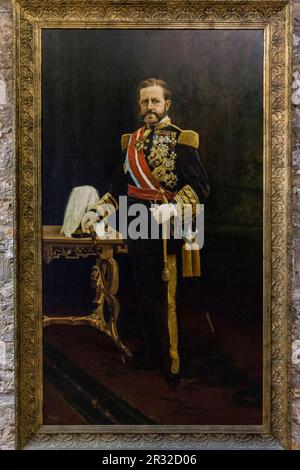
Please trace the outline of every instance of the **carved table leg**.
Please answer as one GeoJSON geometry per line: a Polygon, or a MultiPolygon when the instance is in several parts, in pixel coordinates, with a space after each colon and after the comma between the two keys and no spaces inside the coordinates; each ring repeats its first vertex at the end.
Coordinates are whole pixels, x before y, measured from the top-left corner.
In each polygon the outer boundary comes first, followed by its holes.
{"type": "Polygon", "coordinates": [[[96,291],[96,295],[93,302],[97,304],[96,308],[91,314],[82,316],[60,316],[50,317],[45,315],[43,319],[44,326],[56,324],[78,325],[83,324],[88,324],[96,328],[111,338],[121,353],[123,362],[125,362],[125,357],[132,357],[130,350],[124,345],[119,336],[117,328],[117,324],[120,306],[116,296],[119,286],[119,271],[117,262],[113,257],[113,249],[104,247],[101,252],[101,260],[98,255],[97,265],[93,267],[92,276],[92,281],[96,291]]]}
{"type": "Polygon", "coordinates": [[[89,317],[90,324],[106,334],[112,339],[120,351],[124,363],[125,356],[132,357],[130,350],[123,344],[119,336],[117,328],[117,323],[119,315],[119,311],[120,307],[119,302],[116,296],[119,285],[119,272],[118,265],[112,254],[112,250],[102,251],[101,258],[101,267],[98,263],[93,269],[92,278],[96,288],[96,296],[94,302],[97,306],[93,313],[89,317]]]}

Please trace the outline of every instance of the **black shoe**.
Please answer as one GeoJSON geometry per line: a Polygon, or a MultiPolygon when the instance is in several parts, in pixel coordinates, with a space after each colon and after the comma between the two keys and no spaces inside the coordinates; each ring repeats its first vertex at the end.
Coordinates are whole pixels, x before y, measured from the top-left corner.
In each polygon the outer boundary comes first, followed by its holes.
{"type": "Polygon", "coordinates": [[[178,374],[167,373],[169,374],[165,374],[165,379],[167,383],[170,387],[175,387],[179,385],[181,380],[180,375],[178,374]]]}

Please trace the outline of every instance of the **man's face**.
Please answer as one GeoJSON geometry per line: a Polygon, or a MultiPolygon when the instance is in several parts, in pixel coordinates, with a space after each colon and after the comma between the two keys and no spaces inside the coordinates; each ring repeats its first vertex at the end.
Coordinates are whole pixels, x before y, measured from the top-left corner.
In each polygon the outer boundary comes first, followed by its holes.
{"type": "Polygon", "coordinates": [[[166,116],[171,104],[171,100],[165,100],[163,90],[160,86],[156,85],[151,87],[142,88],[140,91],[140,98],[139,102],[140,106],[140,114],[142,119],[147,126],[152,126],[156,124],[160,121],[166,116]]]}

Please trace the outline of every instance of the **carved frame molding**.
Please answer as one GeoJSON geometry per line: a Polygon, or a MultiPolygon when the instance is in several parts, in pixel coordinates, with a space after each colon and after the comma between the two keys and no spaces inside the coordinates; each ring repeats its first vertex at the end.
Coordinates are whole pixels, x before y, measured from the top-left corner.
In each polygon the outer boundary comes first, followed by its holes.
{"type": "Polygon", "coordinates": [[[93,0],[70,0],[62,1],[14,0],[15,49],[16,66],[15,75],[16,106],[17,210],[16,224],[18,239],[16,254],[18,258],[16,306],[18,357],[18,422],[19,446],[29,448],[159,448],[163,449],[190,448],[290,448],[291,410],[290,356],[291,342],[291,158],[290,152],[291,14],[291,0],[208,0],[198,1],[172,0],[145,2],[141,0],[93,0]],[[45,27],[104,28],[142,27],[177,28],[263,28],[265,32],[265,156],[264,205],[265,311],[269,312],[265,324],[265,410],[265,427],[261,430],[232,431],[226,427],[209,427],[191,431],[187,425],[185,432],[169,432],[166,426],[154,432],[147,430],[102,431],[96,426],[76,427],[67,426],[57,427],[42,426],[42,375],[41,238],[40,131],[41,122],[40,75],[40,47],[41,29],[45,27]]]}

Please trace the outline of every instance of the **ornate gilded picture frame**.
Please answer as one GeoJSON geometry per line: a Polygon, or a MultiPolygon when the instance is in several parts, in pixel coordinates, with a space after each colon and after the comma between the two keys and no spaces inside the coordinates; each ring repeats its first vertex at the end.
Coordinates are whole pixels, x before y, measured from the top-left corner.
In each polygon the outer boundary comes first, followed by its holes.
{"type": "MultiPolygon", "coordinates": [[[[16,140],[17,170],[17,216],[18,246],[16,251],[19,267],[17,272],[16,313],[18,336],[18,425],[19,447],[24,448],[98,449],[127,448],[163,449],[290,448],[290,386],[289,357],[291,322],[290,298],[291,268],[290,236],[291,230],[290,207],[290,157],[291,2],[287,0],[206,1],[180,0],[144,2],[143,0],[114,1],[72,0],[47,2],[42,0],[14,0],[15,54],[16,140]],[[262,39],[262,124],[260,129],[262,145],[262,253],[261,258],[263,295],[262,346],[263,382],[262,419],[260,424],[233,425],[229,423],[189,425],[126,424],[104,425],[90,424],[80,425],[44,424],[43,354],[43,260],[56,257],[57,253],[45,249],[45,239],[42,228],[43,180],[42,143],[48,139],[42,99],[45,95],[43,84],[45,57],[51,57],[51,44],[44,48],[45,31],[80,31],[159,31],[232,31],[259,31],[262,39]]],[[[251,93],[248,97],[249,108],[255,97],[251,93]]],[[[47,248],[53,248],[49,235],[47,248]]],[[[50,324],[52,320],[47,317],[44,321],[50,324]]],[[[214,329],[208,316],[210,328],[214,329]]]]}

